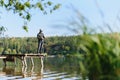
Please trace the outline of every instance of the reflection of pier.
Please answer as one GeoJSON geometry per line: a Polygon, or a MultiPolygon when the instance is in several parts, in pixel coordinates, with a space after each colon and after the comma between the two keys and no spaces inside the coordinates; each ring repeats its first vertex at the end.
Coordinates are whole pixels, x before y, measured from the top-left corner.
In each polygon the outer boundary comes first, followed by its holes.
{"type": "Polygon", "coordinates": [[[21,60],[23,65],[23,66],[27,66],[26,58],[29,58],[27,57],[31,58],[32,65],[34,65],[33,56],[34,58],[37,57],[42,57],[47,55],[45,54],[2,54],[4,55],[0,55],[0,59],[4,59],[3,60],[6,67],[6,63],[7,61],[14,62],[16,63],[15,58],[17,58],[21,60]]]}
{"type": "Polygon", "coordinates": [[[3,77],[3,80],[6,80],[6,79],[9,80],[7,79],[11,80],[22,79],[27,78],[25,79],[30,78],[32,80],[41,80],[43,77],[43,66],[44,68],[43,59],[45,57],[40,57],[40,65],[38,66],[37,64],[37,68],[35,65],[28,66],[24,66],[24,65],[20,67],[22,68],[18,68],[17,66],[4,66],[2,70],[1,68],[2,72],[0,72],[0,75],[3,76],[9,75],[13,75],[14,76],[5,77],[5,79],[3,77]]]}
{"type": "Polygon", "coordinates": [[[34,73],[34,69],[36,69],[34,67],[36,66],[32,66],[31,70],[28,74],[27,69],[29,68],[26,66],[22,66],[22,70],[23,78],[37,76],[33,78],[36,80],[40,79],[41,80],[43,77],[43,68],[44,66],[43,61],[43,57],[40,57],[41,61],[40,64],[41,62],[40,72],[38,73],[34,73]],[[35,76],[35,74],[36,74],[36,75],[35,76]]]}

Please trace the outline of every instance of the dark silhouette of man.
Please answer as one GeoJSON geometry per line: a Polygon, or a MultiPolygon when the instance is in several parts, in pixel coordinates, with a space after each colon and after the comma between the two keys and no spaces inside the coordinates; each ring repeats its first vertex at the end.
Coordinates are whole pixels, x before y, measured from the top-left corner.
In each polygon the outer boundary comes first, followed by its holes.
{"type": "Polygon", "coordinates": [[[43,50],[43,46],[45,37],[44,34],[43,35],[41,28],[38,34],[37,33],[38,44],[38,48],[37,53],[40,53],[41,54],[43,50]]]}

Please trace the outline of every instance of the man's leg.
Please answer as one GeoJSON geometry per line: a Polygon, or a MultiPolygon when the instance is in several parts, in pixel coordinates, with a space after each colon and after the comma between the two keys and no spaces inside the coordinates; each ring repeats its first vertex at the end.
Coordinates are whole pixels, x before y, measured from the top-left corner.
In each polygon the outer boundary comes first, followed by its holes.
{"type": "Polygon", "coordinates": [[[40,48],[41,42],[39,40],[38,44],[38,48],[37,53],[40,53],[40,48]]]}
{"type": "Polygon", "coordinates": [[[42,43],[42,51],[44,54],[44,40],[42,43]]]}
{"type": "Polygon", "coordinates": [[[42,44],[43,44],[41,40],[40,45],[40,50],[39,48],[40,52],[41,54],[42,52],[42,44]]]}

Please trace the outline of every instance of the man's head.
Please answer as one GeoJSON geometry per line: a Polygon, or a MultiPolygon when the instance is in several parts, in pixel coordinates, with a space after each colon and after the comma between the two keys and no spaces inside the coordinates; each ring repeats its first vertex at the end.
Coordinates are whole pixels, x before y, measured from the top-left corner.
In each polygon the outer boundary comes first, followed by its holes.
{"type": "Polygon", "coordinates": [[[42,32],[41,28],[39,31],[40,32],[42,32]]]}

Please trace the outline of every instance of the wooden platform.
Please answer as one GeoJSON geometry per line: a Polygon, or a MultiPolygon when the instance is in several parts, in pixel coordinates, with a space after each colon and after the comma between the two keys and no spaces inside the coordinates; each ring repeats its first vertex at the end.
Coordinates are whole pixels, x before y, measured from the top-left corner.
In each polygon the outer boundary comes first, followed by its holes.
{"type": "Polygon", "coordinates": [[[31,57],[42,56],[46,56],[48,54],[43,54],[45,53],[41,54],[6,54],[0,55],[0,58],[5,58],[7,56],[20,57],[31,57]]]}
{"type": "Polygon", "coordinates": [[[23,65],[27,66],[26,58],[28,57],[32,59],[31,60],[33,65],[34,65],[33,59],[32,58],[35,57],[41,57],[39,58],[46,56],[48,54],[45,53],[41,53],[43,54],[4,54],[0,55],[0,59],[3,59],[4,62],[6,67],[6,61],[15,62],[15,58],[17,58],[21,60],[23,64],[23,65]]]}
{"type": "Polygon", "coordinates": [[[4,59],[8,57],[5,56],[0,56],[0,59],[4,59]]]}

